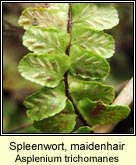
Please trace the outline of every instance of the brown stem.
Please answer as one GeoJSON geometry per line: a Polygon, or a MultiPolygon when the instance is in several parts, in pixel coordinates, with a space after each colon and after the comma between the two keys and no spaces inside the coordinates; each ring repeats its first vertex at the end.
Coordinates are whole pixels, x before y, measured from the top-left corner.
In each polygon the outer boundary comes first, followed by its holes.
{"type": "Polygon", "coordinates": [[[68,19],[67,32],[71,34],[72,28],[72,3],[69,3],[69,10],[68,15],[68,19]]]}
{"type": "MultiPolygon", "coordinates": [[[[75,103],[74,102],[73,98],[71,96],[69,91],[68,76],[68,70],[64,75],[65,89],[65,93],[67,97],[71,102],[72,103],[75,110],[75,114],[76,113],[83,124],[84,125],[88,125],[88,124],[84,118],[83,118],[78,109],[75,103]]],[[[69,3],[69,7],[68,18],[69,18],[68,20],[67,31],[70,35],[70,42],[66,49],[66,55],[70,56],[68,55],[70,55],[71,42],[71,38],[72,24],[72,3],[69,3]]]]}

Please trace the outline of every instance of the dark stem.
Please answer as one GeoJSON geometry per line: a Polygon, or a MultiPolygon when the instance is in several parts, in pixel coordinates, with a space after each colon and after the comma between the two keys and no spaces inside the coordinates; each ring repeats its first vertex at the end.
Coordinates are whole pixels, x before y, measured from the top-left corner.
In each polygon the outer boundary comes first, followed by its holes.
{"type": "Polygon", "coordinates": [[[68,46],[67,45],[66,53],[69,57],[70,53],[71,42],[71,38],[72,24],[72,3],[69,3],[69,7],[68,18],[67,31],[70,35],[70,42],[68,46]]]}
{"type": "MultiPolygon", "coordinates": [[[[65,89],[65,93],[67,97],[71,102],[72,103],[75,110],[75,114],[76,113],[83,124],[85,126],[89,125],[88,124],[87,121],[83,118],[78,109],[75,103],[74,102],[73,98],[71,96],[69,91],[68,78],[68,70],[64,75],[65,89]]],[[[72,3],[69,3],[69,7],[68,18],[69,18],[68,20],[67,31],[70,35],[70,42],[68,46],[67,45],[66,54],[67,55],[69,56],[70,54],[71,42],[71,38],[72,24],[72,3]]]]}
{"type": "Polygon", "coordinates": [[[71,34],[72,28],[72,3],[69,3],[69,10],[68,15],[68,19],[67,32],[71,34]]]}

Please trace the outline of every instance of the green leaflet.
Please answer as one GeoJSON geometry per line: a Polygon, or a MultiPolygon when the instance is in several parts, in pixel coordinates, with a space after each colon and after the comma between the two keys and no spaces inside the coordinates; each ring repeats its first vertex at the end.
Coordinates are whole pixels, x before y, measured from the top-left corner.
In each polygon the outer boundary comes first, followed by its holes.
{"type": "Polygon", "coordinates": [[[93,53],[90,51],[85,50],[80,48],[76,46],[73,46],[71,49],[70,57],[71,59],[71,63],[70,72],[71,72],[73,76],[78,76],[84,79],[92,80],[97,81],[102,81],[108,76],[109,72],[109,65],[107,61],[105,59],[98,55],[93,53]]]}
{"type": "Polygon", "coordinates": [[[117,10],[108,5],[96,5],[92,3],[71,3],[69,6],[69,3],[43,3],[33,8],[29,8],[23,11],[19,19],[19,23],[26,31],[23,37],[23,43],[32,53],[27,54],[19,63],[19,70],[22,76],[31,81],[44,86],[43,88],[25,99],[24,104],[28,110],[27,111],[27,116],[34,121],[34,126],[45,133],[71,133],[76,124],[76,113],[72,104],[68,98],[70,94],[70,99],[74,102],[84,119],[87,121],[89,126],[80,127],[75,133],[90,133],[92,130],[90,126],[100,124],[105,124],[119,121],[126,118],[129,114],[130,111],[128,107],[124,106],[105,105],[112,103],[114,96],[113,87],[96,82],[97,81],[104,81],[107,76],[108,76],[110,68],[108,63],[105,58],[109,58],[114,54],[115,48],[115,43],[112,36],[103,32],[102,30],[111,28],[118,24],[119,20],[117,10]],[[69,35],[70,27],[72,31],[69,35]],[[71,23],[67,21],[71,19],[71,23]]]}
{"type": "Polygon", "coordinates": [[[56,114],[56,115],[40,121],[35,121],[34,124],[35,127],[45,133],[69,133],[74,129],[76,122],[76,115],[75,115],[73,107],[70,101],[67,101],[66,107],[58,114],[56,114]]]}
{"type": "Polygon", "coordinates": [[[117,10],[111,6],[107,5],[96,5],[92,3],[81,3],[83,4],[77,3],[73,3],[72,7],[73,21],[74,24],[82,23],[84,25],[93,29],[100,30],[109,29],[117,25],[119,21],[117,10]]]}
{"type": "Polygon", "coordinates": [[[105,58],[109,58],[114,54],[115,48],[115,43],[113,37],[111,35],[107,34],[102,31],[97,31],[90,29],[89,28],[82,25],[83,24],[79,24],[77,25],[73,25],[72,36],[72,45],[81,45],[79,46],[87,50],[90,50],[95,53],[105,58]]]}
{"type": "Polygon", "coordinates": [[[30,96],[29,96],[25,99],[24,104],[28,110],[27,111],[27,115],[30,119],[35,120],[41,120],[55,115],[63,110],[66,104],[66,97],[64,91],[64,85],[62,82],[60,85],[53,89],[48,88],[44,87],[39,91],[35,93],[30,96]]]}
{"type": "Polygon", "coordinates": [[[23,11],[19,19],[18,23],[26,29],[27,29],[31,26],[38,26],[42,27],[47,28],[53,27],[59,29],[64,29],[66,32],[68,17],[68,4],[63,4],[63,8],[62,9],[62,4],[51,4],[51,2],[47,8],[43,6],[39,6],[39,8],[28,8],[23,11]]]}
{"type": "Polygon", "coordinates": [[[92,128],[91,128],[88,126],[81,126],[83,127],[79,127],[77,131],[73,132],[76,133],[91,133],[92,132],[92,128]]]}
{"type": "Polygon", "coordinates": [[[22,76],[31,81],[39,84],[43,86],[52,87],[56,87],[60,82],[63,78],[64,73],[69,69],[70,63],[69,57],[65,55],[46,54],[40,54],[38,55],[30,53],[27,55],[20,61],[19,66],[19,70],[22,76]]]}
{"type": "Polygon", "coordinates": [[[37,54],[47,53],[51,53],[64,54],[68,44],[69,44],[70,38],[69,34],[64,31],[51,28],[49,29],[41,27],[30,27],[25,33],[23,37],[23,42],[24,46],[25,46],[31,51],[32,51],[37,54]]]}
{"type": "Polygon", "coordinates": [[[114,122],[116,122],[120,121],[124,119],[129,115],[130,111],[129,107],[125,106],[115,105],[108,105],[104,104],[101,102],[97,101],[95,102],[88,99],[84,99],[78,102],[78,108],[81,114],[90,126],[96,125],[99,124],[106,124],[114,122]]]}
{"type": "Polygon", "coordinates": [[[88,82],[90,81],[85,81],[74,79],[71,77],[69,79],[69,86],[71,95],[75,102],[78,103],[78,101],[83,100],[81,99],[87,98],[94,101],[101,101],[106,104],[109,104],[113,102],[114,96],[114,91],[112,86],[102,84],[97,82],[92,81],[88,82]]]}

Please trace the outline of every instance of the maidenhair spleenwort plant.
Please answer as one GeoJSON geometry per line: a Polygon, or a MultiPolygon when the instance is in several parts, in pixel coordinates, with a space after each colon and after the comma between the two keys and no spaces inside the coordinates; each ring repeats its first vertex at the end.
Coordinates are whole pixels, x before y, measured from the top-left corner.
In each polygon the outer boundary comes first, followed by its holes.
{"type": "Polygon", "coordinates": [[[109,64],[106,59],[110,58],[114,54],[115,46],[114,40],[112,36],[104,32],[103,30],[111,28],[118,24],[119,21],[117,11],[111,5],[88,3],[48,3],[25,9],[19,19],[19,24],[24,27],[25,31],[23,38],[23,45],[27,47],[31,52],[24,56],[19,65],[19,71],[24,78],[41,85],[41,89],[25,99],[24,104],[27,109],[27,115],[34,123],[35,127],[45,133],[90,133],[92,130],[92,126],[99,124],[105,124],[114,122],[118,122],[124,119],[129,115],[130,111],[129,107],[120,105],[111,105],[114,99],[114,91],[112,86],[102,84],[108,75],[110,69],[109,64]],[[81,124],[78,128],[76,123],[80,121],[81,124]]]}

